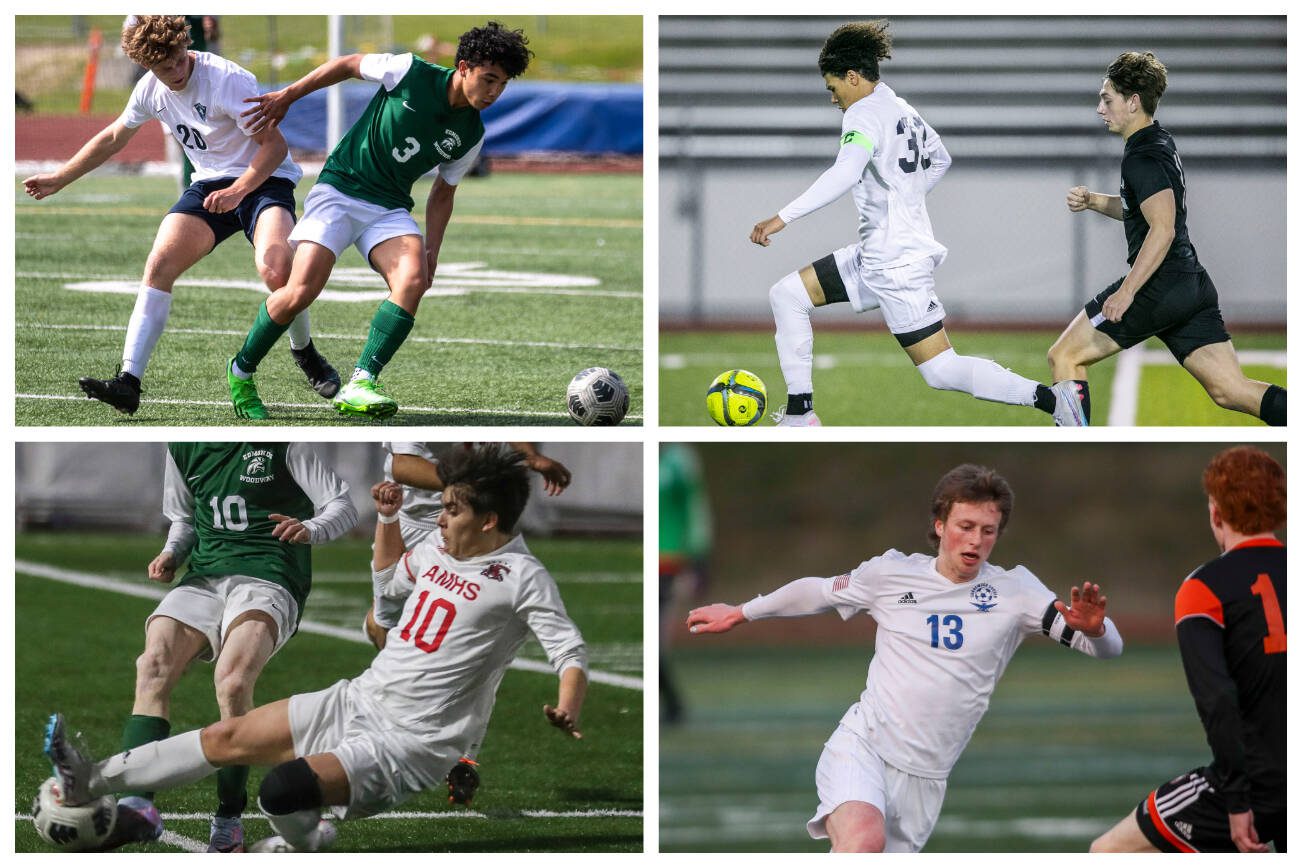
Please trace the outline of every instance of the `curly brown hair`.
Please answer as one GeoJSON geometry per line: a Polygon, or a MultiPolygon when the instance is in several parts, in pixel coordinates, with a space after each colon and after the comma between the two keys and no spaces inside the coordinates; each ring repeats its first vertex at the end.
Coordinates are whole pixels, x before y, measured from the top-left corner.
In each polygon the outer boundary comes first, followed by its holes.
{"type": "Polygon", "coordinates": [[[165,62],[179,50],[185,50],[191,43],[189,23],[184,16],[166,16],[132,15],[127,18],[122,28],[121,41],[122,50],[130,60],[146,68],[165,62]]]}
{"type": "Polygon", "coordinates": [[[818,63],[820,74],[844,78],[850,70],[854,70],[870,81],[879,81],[878,60],[891,58],[892,38],[888,30],[890,21],[880,20],[847,23],[839,27],[827,38],[819,56],[818,63]]]}
{"type": "Polygon", "coordinates": [[[1167,88],[1167,69],[1152,52],[1140,52],[1130,51],[1119,55],[1108,68],[1106,77],[1121,96],[1128,99],[1131,94],[1139,94],[1142,107],[1148,115],[1155,115],[1159,101],[1167,88]]]}
{"type": "Polygon", "coordinates": [[[1241,534],[1254,535],[1273,531],[1285,523],[1287,511],[1286,479],[1283,467],[1263,450],[1250,446],[1238,446],[1223,450],[1214,457],[1203,472],[1202,483],[1205,491],[1216,504],[1225,523],[1241,534]]]}
{"type": "Polygon", "coordinates": [[[998,532],[1002,534],[1010,519],[1014,500],[1012,489],[1006,479],[992,469],[972,464],[963,464],[950,471],[941,478],[934,491],[931,512],[932,521],[928,529],[928,537],[933,547],[937,546],[940,538],[935,531],[935,521],[945,522],[956,502],[977,504],[991,502],[999,508],[1001,515],[998,532]]]}

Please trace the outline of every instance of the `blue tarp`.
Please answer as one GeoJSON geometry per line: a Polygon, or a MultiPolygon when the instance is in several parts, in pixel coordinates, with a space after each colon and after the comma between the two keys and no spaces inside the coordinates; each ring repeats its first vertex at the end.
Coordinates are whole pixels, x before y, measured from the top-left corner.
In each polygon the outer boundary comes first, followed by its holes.
{"type": "MultiPolygon", "coordinates": [[[[486,129],[484,154],[503,155],[543,151],[640,155],[643,147],[642,86],[635,84],[589,84],[512,81],[498,101],[482,114],[486,129]]],[[[326,151],[326,92],[318,90],[295,103],[280,126],[291,148],[321,152],[326,151]]],[[[379,85],[362,82],[344,83],[345,129],[359,117],[379,85]]]]}

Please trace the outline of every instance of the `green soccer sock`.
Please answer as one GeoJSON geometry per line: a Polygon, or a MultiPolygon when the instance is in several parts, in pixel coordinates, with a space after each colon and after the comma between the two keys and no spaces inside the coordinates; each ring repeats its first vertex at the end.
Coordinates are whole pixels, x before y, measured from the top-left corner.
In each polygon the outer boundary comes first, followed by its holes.
{"type": "Polygon", "coordinates": [[[256,371],[257,366],[288,328],[289,324],[281,325],[272,320],[268,313],[265,302],[259,307],[258,313],[242,347],[235,357],[235,362],[242,371],[251,374],[256,371]]]}
{"type": "Polygon", "coordinates": [[[369,373],[372,379],[378,378],[379,374],[405,340],[414,325],[414,316],[389,300],[385,300],[378,308],[372,320],[367,341],[356,365],[357,369],[369,373]]]}
{"type": "MultiPolygon", "coordinates": [[[[128,716],[124,727],[121,742],[122,751],[128,751],[139,746],[167,738],[170,733],[170,722],[166,719],[154,716],[132,714],[128,716]]],[[[123,792],[120,796],[140,796],[152,801],[154,797],[154,792],[123,792]]]]}
{"type": "Polygon", "coordinates": [[[217,783],[218,805],[215,816],[227,818],[237,818],[241,816],[247,804],[247,795],[246,790],[249,773],[249,766],[231,766],[220,768],[217,772],[217,783]]]}

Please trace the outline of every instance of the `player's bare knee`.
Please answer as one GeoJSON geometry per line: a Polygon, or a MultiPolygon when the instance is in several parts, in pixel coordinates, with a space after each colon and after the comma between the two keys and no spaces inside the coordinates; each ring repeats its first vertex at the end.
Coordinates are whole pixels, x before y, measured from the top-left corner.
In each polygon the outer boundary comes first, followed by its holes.
{"type": "Polygon", "coordinates": [[[151,698],[166,698],[170,688],[170,684],[174,682],[177,664],[173,660],[166,649],[148,648],[136,659],[136,695],[151,698]]]}
{"type": "Polygon", "coordinates": [[[201,746],[208,762],[214,765],[222,765],[241,764],[243,756],[240,746],[241,736],[240,732],[241,728],[240,721],[244,719],[238,717],[219,721],[203,728],[200,735],[201,746]]]}
{"type": "Polygon", "coordinates": [[[258,260],[257,267],[259,276],[267,288],[272,291],[278,290],[287,284],[290,276],[289,262],[278,264],[265,260],[258,260]]]}

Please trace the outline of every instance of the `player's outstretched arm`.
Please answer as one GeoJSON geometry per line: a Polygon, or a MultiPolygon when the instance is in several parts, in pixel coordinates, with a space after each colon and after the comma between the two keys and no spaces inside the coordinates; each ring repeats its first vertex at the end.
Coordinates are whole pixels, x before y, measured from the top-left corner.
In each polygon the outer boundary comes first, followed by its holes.
{"type": "Polygon", "coordinates": [[[1070,596],[1070,608],[1059,599],[1053,604],[1069,627],[1091,638],[1099,638],[1105,634],[1105,617],[1107,598],[1103,596],[1099,585],[1085,582],[1082,587],[1072,586],[1070,596]]]}
{"type": "Polygon", "coordinates": [[[1119,656],[1122,652],[1124,644],[1116,625],[1105,615],[1107,599],[1102,593],[1099,585],[1086,582],[1080,587],[1072,587],[1070,597],[1071,603],[1070,608],[1060,600],[1054,600],[1046,613],[1041,628],[1044,635],[1073,649],[1101,659],[1107,659],[1119,656]],[[1056,609],[1056,614],[1049,616],[1056,609]]]}
{"type": "Polygon", "coordinates": [[[1069,189],[1067,196],[1067,207],[1073,212],[1092,210],[1118,221],[1123,219],[1120,197],[1090,191],[1084,186],[1076,186],[1069,189]]]}
{"type": "Polygon", "coordinates": [[[439,474],[437,464],[418,455],[395,452],[392,455],[391,469],[395,482],[429,491],[443,491],[444,483],[439,474]]]}
{"type": "Polygon", "coordinates": [[[401,484],[386,481],[372,485],[371,492],[377,514],[372,566],[375,572],[386,570],[396,564],[406,551],[397,518],[397,514],[401,508],[403,498],[401,484]]]}
{"type": "Polygon", "coordinates": [[[572,665],[561,672],[560,679],[557,706],[544,705],[543,711],[550,724],[577,739],[584,737],[578,727],[579,717],[586,695],[588,679],[582,667],[572,665]]]}
{"type": "Polygon", "coordinates": [[[241,118],[246,120],[250,134],[278,126],[293,103],[304,96],[315,91],[344,81],[350,78],[361,78],[361,63],[363,55],[355,54],[335,58],[326,62],[285,88],[245,99],[253,106],[241,114],[241,118]]]}
{"type": "Polygon", "coordinates": [[[718,633],[727,632],[747,620],[740,607],[721,603],[717,603],[691,610],[688,615],[687,625],[691,633],[718,633]]]}
{"type": "Polygon", "coordinates": [[[24,191],[33,198],[39,200],[52,195],[101,165],[124,148],[140,128],[127,127],[120,119],[93,137],[63,166],[55,172],[38,174],[24,180],[24,191]]]}
{"type": "Polygon", "coordinates": [[[532,442],[511,442],[510,446],[524,455],[526,466],[543,478],[545,494],[551,496],[559,495],[571,483],[571,473],[563,464],[540,453],[532,442]]]}
{"type": "Polygon", "coordinates": [[[426,263],[426,288],[430,288],[435,273],[443,239],[452,214],[457,187],[446,182],[442,177],[437,177],[434,182],[426,203],[426,234],[425,241],[426,263]]]}

